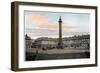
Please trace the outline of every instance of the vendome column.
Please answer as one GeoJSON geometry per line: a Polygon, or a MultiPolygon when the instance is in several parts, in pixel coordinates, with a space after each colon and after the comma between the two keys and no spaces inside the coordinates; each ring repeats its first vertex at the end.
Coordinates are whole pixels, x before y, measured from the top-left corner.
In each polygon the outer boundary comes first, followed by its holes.
{"type": "Polygon", "coordinates": [[[61,49],[63,48],[62,43],[62,22],[61,15],[58,22],[59,22],[59,35],[58,44],[58,48],[62,48],[61,49]]]}

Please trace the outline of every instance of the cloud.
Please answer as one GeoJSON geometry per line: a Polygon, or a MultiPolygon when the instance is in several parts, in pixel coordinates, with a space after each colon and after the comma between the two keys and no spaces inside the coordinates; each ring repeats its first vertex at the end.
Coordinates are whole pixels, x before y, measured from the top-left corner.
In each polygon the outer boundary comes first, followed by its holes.
{"type": "MultiPolygon", "coordinates": [[[[59,24],[53,24],[55,23],[49,24],[51,23],[46,23],[48,24],[39,25],[40,28],[44,28],[51,29],[58,29],[59,28],[59,24]]],[[[65,29],[77,29],[79,26],[72,24],[62,24],[62,28],[65,29]]]]}
{"type": "Polygon", "coordinates": [[[37,23],[37,25],[40,24],[38,25],[45,23],[47,20],[48,22],[48,17],[42,15],[34,12],[33,13],[26,15],[26,21],[32,21],[37,23]]]}
{"type": "MultiPolygon", "coordinates": [[[[25,32],[25,34],[29,34],[27,35],[31,36],[31,38],[45,37],[50,37],[55,38],[59,37],[59,31],[57,30],[52,30],[52,31],[48,29],[39,29],[41,30],[35,29],[26,29],[25,32]]],[[[62,37],[66,37],[70,36],[77,35],[89,34],[89,32],[72,32],[62,31],[62,37]]]]}
{"type": "MultiPolygon", "coordinates": [[[[31,22],[31,23],[29,23],[29,26],[31,26],[32,28],[38,28],[39,29],[40,28],[40,29],[51,29],[51,30],[55,30],[59,28],[59,23],[58,22],[57,23],[55,23],[49,19],[51,19],[49,16],[47,16],[38,13],[40,13],[32,12],[31,14],[28,14],[25,16],[26,22],[31,22]],[[32,22],[33,22],[33,23],[32,22]]],[[[76,29],[79,27],[77,24],[71,24],[71,23],[62,23],[62,28],[67,30],[73,30],[73,29],[76,29]]],[[[26,23],[25,25],[27,25],[26,23]]],[[[27,28],[27,27],[26,28],[27,28]]]]}

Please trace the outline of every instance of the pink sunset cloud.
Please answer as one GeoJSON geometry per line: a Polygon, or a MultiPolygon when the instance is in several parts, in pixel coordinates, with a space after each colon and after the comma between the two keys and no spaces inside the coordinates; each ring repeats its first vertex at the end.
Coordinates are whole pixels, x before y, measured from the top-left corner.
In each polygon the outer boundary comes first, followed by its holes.
{"type": "MultiPolygon", "coordinates": [[[[26,20],[29,21],[27,20],[31,21],[36,22],[36,24],[39,28],[48,29],[54,29],[52,30],[60,28],[59,27],[59,23],[56,23],[50,22],[50,18],[46,16],[33,12],[33,13],[26,15],[26,20]]],[[[62,28],[65,29],[75,29],[79,27],[78,25],[74,24],[66,23],[62,23],[62,28]]],[[[32,25],[31,23],[30,25],[32,25]]],[[[26,25],[27,25],[27,24],[26,23],[26,25]]]]}
{"type": "MultiPolygon", "coordinates": [[[[53,24],[48,23],[48,24],[39,25],[40,28],[44,28],[51,29],[58,29],[59,28],[59,24],[57,24],[51,23],[53,24]]],[[[79,27],[79,26],[72,24],[62,24],[62,28],[65,29],[75,29],[79,27]]]]}
{"type": "Polygon", "coordinates": [[[39,25],[44,23],[48,21],[48,17],[35,13],[31,13],[33,14],[26,15],[26,20],[30,20],[37,23],[37,26],[39,23],[39,25]]]}

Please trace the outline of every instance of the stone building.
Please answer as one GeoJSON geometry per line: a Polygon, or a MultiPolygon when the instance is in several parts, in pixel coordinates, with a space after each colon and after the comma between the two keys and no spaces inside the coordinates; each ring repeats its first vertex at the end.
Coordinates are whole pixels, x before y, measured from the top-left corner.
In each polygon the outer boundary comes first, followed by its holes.
{"type": "Polygon", "coordinates": [[[26,33],[25,38],[25,44],[26,48],[31,48],[32,44],[32,40],[26,33]]]}
{"type": "Polygon", "coordinates": [[[75,48],[88,48],[89,50],[90,44],[90,35],[81,35],[79,36],[75,36],[67,38],[63,38],[63,45],[64,47],[75,48]]]}
{"type": "MultiPolygon", "coordinates": [[[[89,49],[90,45],[90,35],[78,35],[80,36],[76,36],[70,37],[62,38],[62,44],[63,48],[82,48],[89,49]]],[[[51,49],[58,48],[58,40],[59,42],[58,38],[39,38],[35,40],[32,45],[34,45],[34,48],[37,48],[45,50],[47,49],[51,49]]]]}
{"type": "Polygon", "coordinates": [[[56,48],[58,44],[57,41],[58,43],[57,39],[53,38],[40,38],[36,39],[32,45],[34,45],[34,48],[37,48],[45,50],[48,49],[56,48]]]}

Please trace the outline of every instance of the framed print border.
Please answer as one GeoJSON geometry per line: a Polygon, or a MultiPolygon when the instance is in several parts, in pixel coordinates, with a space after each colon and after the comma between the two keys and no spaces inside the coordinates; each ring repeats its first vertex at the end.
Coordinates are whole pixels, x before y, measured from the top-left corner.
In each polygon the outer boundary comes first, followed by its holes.
{"type": "Polygon", "coordinates": [[[11,70],[16,71],[23,71],[34,70],[38,70],[53,69],[68,68],[84,67],[88,67],[97,66],[97,7],[95,6],[89,6],[79,5],[75,5],[61,4],[57,4],[43,3],[28,2],[22,2],[14,1],[16,2],[12,2],[11,5],[11,70]],[[32,6],[39,6],[50,7],[54,7],[67,8],[71,8],[86,9],[91,9],[95,10],[95,64],[90,64],[76,65],[67,65],[57,66],[43,67],[36,67],[30,68],[32,67],[28,68],[19,68],[19,55],[18,57],[19,53],[19,48],[18,50],[19,46],[18,48],[19,44],[19,6],[21,5],[25,6],[23,5],[32,6]]]}

